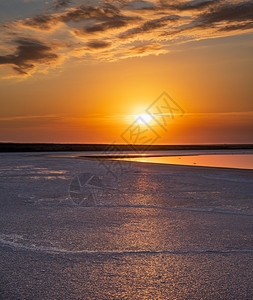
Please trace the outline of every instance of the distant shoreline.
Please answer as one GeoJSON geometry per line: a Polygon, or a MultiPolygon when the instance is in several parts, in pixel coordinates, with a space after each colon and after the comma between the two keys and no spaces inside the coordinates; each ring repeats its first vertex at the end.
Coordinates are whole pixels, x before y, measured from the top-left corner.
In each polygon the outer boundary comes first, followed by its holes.
{"type": "Polygon", "coordinates": [[[115,152],[120,151],[146,151],[185,150],[240,150],[253,149],[253,144],[221,144],[199,145],[141,145],[134,145],[112,144],[114,145],[106,144],[68,144],[46,143],[0,143],[0,152],[61,152],[70,151],[75,152],[84,151],[102,151],[104,152],[111,151],[115,152]]]}

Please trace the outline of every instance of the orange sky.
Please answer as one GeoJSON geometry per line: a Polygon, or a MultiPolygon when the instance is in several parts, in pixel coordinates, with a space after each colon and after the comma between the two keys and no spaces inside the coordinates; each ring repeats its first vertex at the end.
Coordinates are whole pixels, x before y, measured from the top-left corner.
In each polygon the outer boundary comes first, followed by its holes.
{"type": "Polygon", "coordinates": [[[155,1],[135,1],[129,6],[112,8],[96,2],[91,6],[85,8],[75,1],[69,6],[46,9],[36,2],[36,8],[33,3],[25,4],[31,9],[30,16],[20,8],[20,16],[13,16],[7,9],[0,33],[2,43],[0,49],[0,141],[39,142],[108,143],[114,142],[123,143],[121,135],[131,124],[138,114],[143,113],[164,90],[185,110],[183,117],[177,116],[169,121],[164,131],[155,122],[149,126],[159,133],[158,144],[223,143],[252,143],[253,122],[252,53],[252,32],[248,24],[250,17],[248,10],[252,9],[248,1],[232,1],[228,4],[225,0],[210,9],[207,4],[195,6],[196,1],[186,1],[184,6],[175,1],[170,1],[165,5],[155,1]],[[240,5],[247,8],[240,14],[230,14],[240,5]],[[68,20],[79,9],[78,20],[68,20]],[[36,18],[38,14],[48,21],[36,18]]]}

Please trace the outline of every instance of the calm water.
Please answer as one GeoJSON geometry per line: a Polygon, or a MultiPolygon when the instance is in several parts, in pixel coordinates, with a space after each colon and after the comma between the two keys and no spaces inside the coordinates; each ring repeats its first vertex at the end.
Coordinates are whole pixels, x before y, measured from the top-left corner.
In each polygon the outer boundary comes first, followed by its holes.
{"type": "Polygon", "coordinates": [[[123,151],[118,153],[112,152],[70,152],[50,154],[48,152],[47,156],[53,157],[70,158],[81,158],[86,159],[104,157],[110,156],[112,160],[113,159],[128,160],[140,162],[171,164],[181,165],[198,166],[217,167],[230,168],[249,169],[253,169],[253,150],[183,150],[172,150],[170,151],[146,151],[142,153],[138,152],[130,151],[123,151]]]}
{"type": "Polygon", "coordinates": [[[246,169],[253,169],[253,154],[215,154],[210,155],[201,155],[179,156],[172,156],[150,157],[145,157],[131,158],[131,161],[145,162],[154,163],[173,164],[182,165],[201,166],[216,167],[235,168],[246,169]]]}

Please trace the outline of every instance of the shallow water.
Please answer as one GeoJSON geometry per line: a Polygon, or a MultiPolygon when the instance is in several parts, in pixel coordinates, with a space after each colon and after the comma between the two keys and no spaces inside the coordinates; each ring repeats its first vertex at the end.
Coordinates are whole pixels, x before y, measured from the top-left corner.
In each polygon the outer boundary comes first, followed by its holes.
{"type": "Polygon", "coordinates": [[[141,157],[131,158],[131,161],[142,162],[154,163],[171,164],[181,165],[200,166],[230,168],[249,169],[253,169],[253,154],[215,154],[213,155],[203,154],[200,155],[196,155],[174,156],[170,156],[148,157],[141,157]]]}
{"type": "Polygon", "coordinates": [[[65,153],[49,154],[50,157],[81,158],[86,159],[95,158],[99,159],[104,157],[107,158],[126,161],[168,164],[195,166],[220,167],[225,168],[253,169],[253,150],[173,150],[169,151],[147,151],[139,152],[135,151],[107,152],[93,152],[65,153]]]}

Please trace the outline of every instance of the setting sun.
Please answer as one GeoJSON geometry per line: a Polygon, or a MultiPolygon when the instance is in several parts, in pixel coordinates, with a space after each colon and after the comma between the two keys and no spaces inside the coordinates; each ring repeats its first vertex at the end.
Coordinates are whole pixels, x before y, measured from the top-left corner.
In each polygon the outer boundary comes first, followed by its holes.
{"type": "Polygon", "coordinates": [[[144,124],[142,125],[150,123],[152,119],[151,115],[144,113],[137,115],[136,121],[140,124],[144,124]]]}

